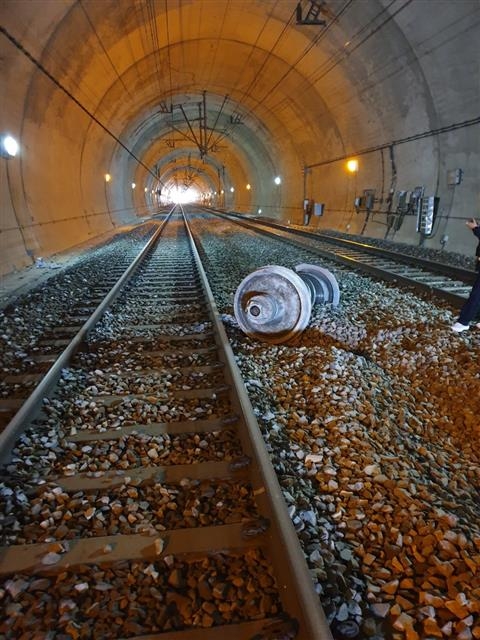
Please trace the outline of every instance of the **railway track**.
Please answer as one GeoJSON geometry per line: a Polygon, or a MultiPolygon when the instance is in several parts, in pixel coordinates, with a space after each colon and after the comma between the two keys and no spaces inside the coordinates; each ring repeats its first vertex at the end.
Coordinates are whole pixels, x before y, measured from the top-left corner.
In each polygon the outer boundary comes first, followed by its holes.
{"type": "Polygon", "coordinates": [[[37,320],[34,326],[25,327],[16,312],[16,299],[5,294],[4,300],[7,313],[3,339],[13,338],[12,344],[4,353],[3,367],[8,365],[9,373],[1,377],[0,420],[0,432],[6,426],[47,371],[119,279],[152,232],[149,224],[137,230],[134,236],[122,236],[99,251],[99,255],[64,272],[54,272],[54,280],[44,287],[40,286],[32,291],[26,290],[26,285],[18,290],[30,312],[37,320]],[[22,348],[18,349],[18,337],[12,334],[7,322],[12,316],[15,321],[16,330],[24,332],[22,348]],[[38,318],[37,308],[47,309],[42,317],[38,318]]]}
{"type": "Polygon", "coordinates": [[[320,256],[358,270],[386,281],[397,283],[444,300],[457,307],[461,306],[469,295],[476,272],[392,251],[355,241],[302,230],[263,220],[248,220],[238,214],[219,214],[232,221],[270,236],[296,243],[303,249],[310,248],[320,256]],[[293,240],[294,236],[301,240],[293,240]]]}
{"type": "Polygon", "coordinates": [[[71,326],[60,338],[64,350],[1,434],[0,595],[4,615],[0,628],[2,638],[121,638],[207,640],[224,637],[234,640],[331,639],[329,631],[239,374],[216,310],[210,289],[184,219],[170,216],[71,340],[71,326]]]}

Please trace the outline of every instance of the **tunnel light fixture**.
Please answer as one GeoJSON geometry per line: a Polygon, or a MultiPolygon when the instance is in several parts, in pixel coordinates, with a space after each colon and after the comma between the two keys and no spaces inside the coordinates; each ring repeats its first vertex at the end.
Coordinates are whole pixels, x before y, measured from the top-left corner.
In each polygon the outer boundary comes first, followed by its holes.
{"type": "Polygon", "coordinates": [[[110,174],[108,173],[107,172],[104,176],[105,182],[108,183],[110,182],[112,178],[110,174]]]}
{"type": "Polygon", "coordinates": [[[276,176],[274,179],[274,181],[276,185],[280,185],[281,183],[281,178],[280,176],[276,176]]]}
{"type": "Polygon", "coordinates": [[[248,183],[247,182],[246,189],[249,190],[251,189],[251,185],[248,183]]]}
{"type": "Polygon", "coordinates": [[[358,160],[356,159],[349,159],[346,163],[346,167],[348,172],[351,173],[356,173],[358,170],[358,160]]]}
{"type": "Polygon", "coordinates": [[[220,193],[223,195],[224,194],[224,190],[222,189],[220,193]]]}
{"type": "Polygon", "coordinates": [[[19,145],[16,139],[7,133],[6,135],[2,136],[1,141],[1,155],[4,157],[15,157],[19,150],[19,145]]]}
{"type": "Polygon", "coordinates": [[[132,182],[131,185],[132,190],[136,188],[136,183],[134,182],[132,182]]]}
{"type": "Polygon", "coordinates": [[[145,194],[146,192],[147,194],[148,189],[146,186],[144,189],[145,194]]]}
{"type": "Polygon", "coordinates": [[[230,188],[230,192],[232,192],[232,194],[235,190],[233,186],[231,187],[230,188]]]}

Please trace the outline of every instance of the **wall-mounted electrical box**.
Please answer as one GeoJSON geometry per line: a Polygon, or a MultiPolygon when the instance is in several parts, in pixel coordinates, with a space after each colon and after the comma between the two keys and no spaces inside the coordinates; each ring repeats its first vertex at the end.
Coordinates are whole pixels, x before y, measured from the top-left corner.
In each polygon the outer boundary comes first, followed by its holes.
{"type": "Polygon", "coordinates": [[[365,210],[370,211],[374,208],[375,196],[375,190],[371,189],[367,189],[363,191],[363,195],[355,198],[354,202],[354,206],[358,214],[359,210],[365,210]]]}
{"type": "Polygon", "coordinates": [[[314,215],[317,216],[322,216],[324,212],[325,204],[323,203],[315,203],[314,206],[314,215]]]}
{"type": "Polygon", "coordinates": [[[453,169],[455,170],[451,170],[447,171],[447,185],[450,186],[454,186],[460,184],[462,180],[463,174],[463,173],[462,169],[453,169]]]}
{"type": "Polygon", "coordinates": [[[304,219],[304,225],[308,225],[309,223],[314,210],[314,200],[310,199],[304,199],[303,203],[304,219]]]}
{"type": "Polygon", "coordinates": [[[401,214],[405,214],[408,209],[408,192],[403,190],[401,191],[396,191],[394,196],[393,203],[393,208],[396,213],[401,214]]]}
{"type": "Polygon", "coordinates": [[[438,210],[439,201],[439,197],[433,196],[425,197],[420,199],[417,217],[416,231],[425,236],[431,235],[438,210]]]}
{"type": "Polygon", "coordinates": [[[374,208],[375,196],[375,190],[371,189],[366,189],[365,191],[364,189],[365,208],[370,211],[374,208]]]}
{"type": "Polygon", "coordinates": [[[420,206],[421,200],[424,194],[424,186],[417,186],[411,191],[409,195],[408,205],[408,213],[413,215],[417,214],[418,216],[418,211],[420,206]]]}

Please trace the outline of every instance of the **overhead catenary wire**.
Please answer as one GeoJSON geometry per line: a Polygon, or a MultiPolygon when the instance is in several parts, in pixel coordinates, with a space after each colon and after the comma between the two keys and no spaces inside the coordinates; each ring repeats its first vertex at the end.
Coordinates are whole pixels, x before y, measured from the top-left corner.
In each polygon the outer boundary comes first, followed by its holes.
{"type": "Polygon", "coordinates": [[[45,75],[50,79],[55,86],[59,89],[70,99],[104,131],[112,138],[141,166],[151,175],[157,179],[157,175],[146,165],[104,124],[86,107],[52,74],[46,69],[44,65],[19,42],[13,35],[8,32],[6,28],[0,25],[0,32],[40,70],[45,75]]]}
{"type": "MultiPolygon", "coordinates": [[[[247,116],[252,114],[278,86],[284,79],[309,52],[325,35],[328,31],[349,8],[354,0],[347,0],[338,13],[334,15],[323,31],[317,35],[298,57],[276,84],[266,92],[262,99],[256,101],[255,106],[249,109],[245,115],[247,116]]],[[[296,14],[296,9],[290,17],[280,35],[281,37],[286,31],[296,14]]],[[[213,143],[217,144],[230,133],[231,126],[213,143]]],[[[278,38],[268,53],[267,59],[271,56],[280,38],[278,38]]],[[[256,75],[257,80],[261,72],[265,68],[266,60],[256,75]]],[[[250,93],[245,92],[240,100],[244,100],[246,97],[250,97],[250,93]]]]}
{"type": "MultiPolygon", "coordinates": [[[[208,137],[208,142],[209,148],[213,148],[217,146],[222,139],[228,136],[233,125],[227,126],[225,130],[210,144],[212,137],[215,133],[215,129],[225,105],[230,96],[227,94],[224,99],[220,109],[217,115],[215,123],[208,137]]],[[[276,40],[274,44],[266,54],[266,56],[262,64],[262,69],[288,27],[296,12],[293,12],[289,20],[276,40]]],[[[256,44],[260,38],[263,31],[271,18],[269,16],[262,26],[254,44],[252,47],[247,60],[241,69],[246,69],[255,49],[256,44]]],[[[240,105],[243,99],[246,97],[256,81],[258,74],[254,77],[249,86],[245,90],[240,100],[236,102],[236,108],[240,105]]],[[[224,13],[222,24],[219,31],[220,35],[216,40],[219,41],[226,15],[226,11],[224,13]]],[[[233,124],[236,114],[239,115],[235,107],[232,112],[231,119],[233,124]]],[[[185,138],[197,144],[190,136],[183,134],[185,138]]],[[[172,125],[173,129],[180,133],[183,133],[176,128],[172,125]]]]}
{"type": "MultiPolygon", "coordinates": [[[[433,47],[423,48],[426,43],[459,23],[463,21],[468,21],[468,26],[461,32],[454,34],[456,38],[461,37],[479,25],[480,21],[474,22],[471,19],[473,15],[478,15],[478,11],[476,8],[474,11],[450,23],[440,31],[435,30],[434,33],[417,44],[419,51],[416,52],[411,49],[405,56],[398,56],[391,60],[382,61],[382,63],[369,71],[369,78],[379,74],[383,71],[385,72],[383,76],[362,86],[357,88],[357,92],[354,96],[350,93],[348,98],[336,103],[332,102],[332,93],[329,101],[330,109],[343,106],[356,99],[364,93],[372,90],[379,86],[386,80],[390,79],[404,70],[414,65],[418,65],[420,60],[425,56],[429,55],[442,44],[449,41],[450,39],[445,39],[433,47]]],[[[278,109],[281,105],[283,100],[274,106],[278,109]]],[[[309,79],[305,79],[306,84],[309,79]]],[[[322,115],[318,117],[321,119],[322,115]]]]}
{"type": "Polygon", "coordinates": [[[115,74],[117,78],[131,100],[132,96],[129,90],[121,76],[118,71],[113,61],[103,43],[94,24],[93,23],[82,1],[83,0],[78,0],[78,3],[83,13],[100,46],[103,52],[115,74]]]}
{"type": "MultiPolygon", "coordinates": [[[[342,8],[332,19],[322,31],[319,35],[315,37],[312,41],[289,67],[286,71],[255,105],[247,112],[247,116],[255,111],[265,100],[269,96],[276,90],[290,73],[296,68],[299,63],[326,34],[352,4],[354,0],[348,0],[342,8]]],[[[398,9],[384,19],[380,24],[376,26],[359,42],[352,48],[347,51],[342,50],[328,60],[325,64],[331,63],[329,67],[322,73],[321,78],[326,75],[346,57],[367,41],[393,19],[397,14],[408,6],[414,0],[407,0],[398,9]]],[[[392,0],[388,6],[383,8],[377,15],[364,25],[360,29],[354,36],[355,38],[360,35],[392,6],[398,0],[392,0]]],[[[228,133],[225,133],[214,142],[218,142],[228,133]]],[[[317,82],[320,78],[315,79],[317,82]]]]}
{"type": "MultiPolygon", "coordinates": [[[[288,29],[295,15],[295,11],[294,10],[273,44],[267,52],[260,66],[256,71],[250,83],[243,93],[240,99],[240,103],[247,97],[251,97],[251,92],[253,88],[257,83],[262,72],[273,55],[273,53],[288,29]]],[[[235,109],[232,113],[232,117],[239,116],[241,114],[235,109]]],[[[261,32],[260,31],[255,43],[256,44],[261,36],[261,32]]],[[[266,24],[265,23],[261,31],[262,31],[266,24]]],[[[253,51],[251,53],[253,56],[253,51]]]]}
{"type": "MultiPolygon", "coordinates": [[[[323,65],[331,63],[329,67],[324,71],[320,71],[321,77],[314,77],[314,74],[319,72],[319,70],[310,75],[309,83],[313,84],[324,77],[347,57],[366,42],[389,22],[401,11],[407,7],[413,0],[406,0],[403,5],[394,12],[386,17],[380,24],[375,27],[359,42],[352,48],[347,50],[343,49],[330,57],[323,65]]],[[[282,83],[289,74],[319,41],[321,37],[317,37],[297,59],[269,91],[263,97],[256,106],[257,107],[282,83]]],[[[367,23],[361,27],[357,33],[352,37],[352,41],[360,35],[392,6],[398,0],[392,0],[388,6],[383,8],[378,14],[367,23]]],[[[349,0],[347,3],[323,31],[321,36],[324,36],[326,32],[339,18],[344,11],[352,4],[353,0],[349,0]]],[[[275,106],[278,108],[279,104],[275,106]]]]}
{"type": "Polygon", "coordinates": [[[219,111],[218,112],[216,118],[205,145],[206,149],[210,149],[209,144],[212,137],[214,133],[220,117],[222,113],[226,103],[227,102],[229,98],[228,94],[225,96],[219,111]]]}
{"type": "MultiPolygon", "coordinates": [[[[357,32],[353,34],[344,46],[350,45],[353,42],[373,24],[374,24],[376,20],[389,10],[389,8],[398,0],[391,0],[389,4],[381,9],[377,14],[361,27],[357,32]]],[[[303,78],[303,85],[310,86],[316,82],[315,74],[319,73],[324,65],[333,60],[337,59],[344,54],[344,49],[339,49],[329,57],[327,61],[323,62],[321,66],[313,71],[310,75],[303,78]]],[[[317,45],[326,34],[327,28],[314,40],[317,45]]],[[[282,104],[288,99],[284,97],[275,104],[274,109],[281,108],[282,104]]],[[[337,22],[341,14],[340,13],[335,16],[337,22]]],[[[341,12],[345,11],[343,10],[348,7],[343,7],[341,12]]],[[[330,28],[330,24],[326,26],[330,28]]]]}
{"type": "Polygon", "coordinates": [[[312,82],[317,82],[322,79],[336,67],[346,58],[350,56],[354,52],[361,46],[382,29],[402,11],[414,1],[412,0],[405,0],[404,4],[386,17],[380,24],[375,27],[361,40],[351,48],[341,50],[337,60],[331,60],[325,63],[332,62],[324,71],[320,71],[320,76],[316,77],[312,82]]]}
{"type": "MultiPolygon", "coordinates": [[[[218,145],[220,141],[227,137],[233,129],[235,125],[233,124],[236,118],[240,118],[241,115],[238,109],[245,99],[251,97],[251,92],[267,63],[273,54],[275,49],[286,32],[289,26],[296,14],[296,11],[293,11],[289,19],[277,37],[274,43],[266,53],[265,57],[259,69],[255,74],[249,85],[244,91],[240,99],[236,101],[236,105],[232,112],[231,118],[232,124],[225,129],[212,144],[214,146],[218,145]]],[[[249,55],[249,61],[257,44],[268,22],[268,19],[262,26],[249,55]]],[[[243,68],[247,68],[246,64],[243,68]]]]}
{"type": "Polygon", "coordinates": [[[173,87],[172,71],[171,52],[170,37],[169,20],[169,15],[168,8],[167,4],[168,0],[165,0],[165,5],[164,3],[165,11],[166,30],[167,42],[167,53],[168,63],[169,79],[170,101],[170,111],[174,110],[173,109],[172,105],[173,87]]]}
{"type": "Polygon", "coordinates": [[[227,16],[230,4],[230,0],[223,0],[225,6],[224,9],[220,27],[218,31],[219,35],[216,39],[216,47],[215,49],[212,63],[210,65],[210,72],[207,80],[204,86],[207,87],[209,86],[211,77],[212,77],[212,73],[216,66],[216,61],[218,53],[219,44],[227,16]]]}
{"type": "Polygon", "coordinates": [[[262,99],[258,101],[256,107],[260,106],[271,93],[276,90],[285,79],[287,77],[318,43],[348,9],[352,4],[354,0],[347,0],[346,4],[342,8],[332,19],[326,26],[324,30],[311,42],[297,58],[293,64],[290,64],[287,70],[273,86],[265,94],[262,99]]]}
{"type": "MultiPolygon", "coordinates": [[[[100,113],[102,108],[100,95],[97,91],[98,87],[90,85],[84,77],[80,83],[76,74],[67,74],[72,62],[72,55],[62,47],[56,46],[59,42],[55,37],[51,37],[48,42],[49,46],[43,49],[39,55],[31,54],[35,57],[42,59],[44,66],[48,65],[51,69],[55,69],[55,72],[51,71],[52,75],[63,75],[68,78],[68,84],[73,92],[73,88],[79,100],[82,95],[81,100],[86,103],[96,105],[95,109],[97,113],[100,113]]],[[[21,33],[28,33],[29,23],[25,22],[21,23],[20,20],[16,21],[20,27],[21,33]]],[[[73,6],[70,11],[74,10],[73,6]]]]}
{"type": "Polygon", "coordinates": [[[378,151],[425,138],[430,137],[473,126],[480,124],[480,116],[457,123],[454,123],[446,126],[417,133],[410,136],[387,142],[374,146],[344,154],[316,163],[305,165],[305,169],[310,169],[335,163],[346,159],[353,156],[359,156],[369,154],[378,151]]]}
{"type": "MultiPolygon", "coordinates": [[[[155,76],[158,84],[159,96],[165,95],[165,91],[161,81],[161,73],[160,48],[157,25],[155,8],[154,5],[154,0],[147,0],[146,4],[147,18],[145,22],[149,29],[151,42],[151,51],[153,56],[155,71],[155,76]]],[[[160,99],[160,105],[164,112],[168,110],[167,104],[160,99]]]]}

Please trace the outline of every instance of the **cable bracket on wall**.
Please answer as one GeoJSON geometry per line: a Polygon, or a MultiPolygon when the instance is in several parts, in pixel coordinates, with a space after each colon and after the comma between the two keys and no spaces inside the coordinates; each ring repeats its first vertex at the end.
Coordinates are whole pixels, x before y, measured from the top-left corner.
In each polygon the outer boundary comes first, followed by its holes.
{"type": "Polygon", "coordinates": [[[325,3],[314,0],[309,0],[305,13],[303,14],[302,2],[298,2],[296,9],[296,25],[306,25],[325,26],[327,22],[319,17],[324,10],[325,3]]]}

